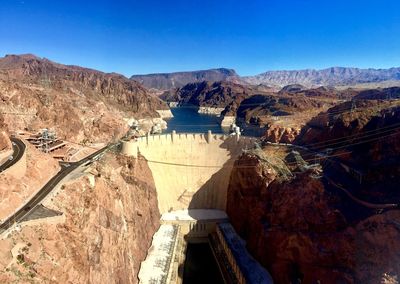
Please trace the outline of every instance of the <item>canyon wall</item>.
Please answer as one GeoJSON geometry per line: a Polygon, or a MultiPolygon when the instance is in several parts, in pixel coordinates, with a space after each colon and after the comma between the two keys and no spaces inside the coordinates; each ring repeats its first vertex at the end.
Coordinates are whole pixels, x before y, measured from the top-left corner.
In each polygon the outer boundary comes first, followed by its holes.
{"type": "Polygon", "coordinates": [[[276,284],[302,281],[303,283],[397,283],[400,276],[400,215],[398,182],[400,177],[399,152],[400,132],[398,126],[400,119],[400,109],[397,101],[385,100],[358,101],[341,104],[313,118],[302,130],[294,142],[310,147],[315,151],[324,151],[330,147],[329,159],[315,160],[315,155],[298,148],[268,145],[261,149],[241,156],[236,163],[229,182],[227,202],[227,212],[234,227],[247,242],[248,249],[271,273],[276,284]],[[311,163],[319,162],[318,166],[307,166],[307,160],[311,163]],[[282,162],[290,169],[291,174],[285,172],[282,162]],[[352,110],[352,105],[357,108],[352,110]]]}
{"type": "MultiPolygon", "coordinates": [[[[272,275],[275,283],[288,283],[300,280],[304,283],[373,283],[395,283],[400,273],[400,226],[400,210],[389,211],[376,215],[371,215],[358,222],[350,222],[341,206],[349,201],[337,191],[333,191],[321,180],[314,178],[311,171],[296,175],[293,179],[287,180],[280,179],[278,171],[272,166],[254,155],[244,155],[235,163],[239,168],[233,169],[228,190],[227,213],[236,230],[247,242],[247,247],[252,254],[272,275]],[[239,165],[254,166],[252,169],[246,168],[241,169],[239,165]]],[[[353,211],[361,210],[356,204],[352,203],[353,211]]]]}
{"type": "Polygon", "coordinates": [[[90,167],[88,173],[62,186],[57,195],[46,201],[44,205],[49,208],[64,213],[64,221],[59,217],[58,222],[37,221],[9,234],[0,240],[0,282],[5,283],[15,282],[22,283],[30,282],[39,283],[137,283],[137,276],[141,261],[145,258],[153,235],[159,225],[160,216],[157,207],[157,199],[155,187],[150,170],[145,161],[108,155],[90,167]]]}

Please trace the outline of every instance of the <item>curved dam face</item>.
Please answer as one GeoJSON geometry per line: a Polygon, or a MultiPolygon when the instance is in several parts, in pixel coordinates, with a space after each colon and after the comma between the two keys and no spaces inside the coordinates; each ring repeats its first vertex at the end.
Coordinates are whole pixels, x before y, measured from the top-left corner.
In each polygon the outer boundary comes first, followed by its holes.
{"type": "Polygon", "coordinates": [[[252,146],[256,140],[255,138],[208,133],[204,134],[178,134],[174,133],[148,136],[139,138],[135,141],[122,142],[122,154],[143,157],[147,160],[153,175],[158,195],[159,209],[161,214],[173,211],[187,209],[215,209],[226,210],[227,189],[232,168],[235,160],[244,148],[252,146]]]}

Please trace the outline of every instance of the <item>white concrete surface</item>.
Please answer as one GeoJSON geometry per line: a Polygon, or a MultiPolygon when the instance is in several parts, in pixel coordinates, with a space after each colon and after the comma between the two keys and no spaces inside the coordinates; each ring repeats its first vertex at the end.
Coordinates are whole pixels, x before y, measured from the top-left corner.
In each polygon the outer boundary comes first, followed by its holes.
{"type": "Polygon", "coordinates": [[[230,136],[219,134],[170,134],[154,135],[140,138],[136,141],[122,142],[122,153],[128,155],[137,157],[138,153],[147,160],[153,175],[158,196],[160,214],[172,211],[187,209],[216,209],[225,210],[227,190],[231,171],[235,160],[245,147],[251,147],[256,139],[243,137],[230,136]]]}

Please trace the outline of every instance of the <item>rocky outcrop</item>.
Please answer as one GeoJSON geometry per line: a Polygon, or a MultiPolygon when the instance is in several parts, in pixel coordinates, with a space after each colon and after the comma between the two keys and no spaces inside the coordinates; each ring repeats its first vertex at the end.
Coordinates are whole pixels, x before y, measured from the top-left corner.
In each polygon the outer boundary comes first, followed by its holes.
{"type": "MultiPolygon", "coordinates": [[[[289,178],[282,178],[282,166],[271,162],[271,152],[277,152],[273,148],[265,159],[251,154],[245,154],[236,162],[232,172],[228,190],[227,212],[236,230],[247,242],[247,246],[252,255],[266,267],[272,275],[275,283],[293,283],[299,281],[307,283],[395,283],[400,275],[400,246],[397,241],[400,237],[400,210],[392,210],[379,215],[372,214],[352,222],[347,213],[341,209],[346,201],[342,195],[328,186],[323,179],[316,179],[310,170],[289,178]]],[[[356,209],[353,204],[353,214],[356,209]]]]}
{"type": "MultiPolygon", "coordinates": [[[[12,150],[12,147],[11,142],[9,138],[6,133],[7,132],[1,131],[1,127],[0,129],[0,154],[7,151],[12,150]]],[[[0,160],[1,162],[1,158],[0,160]]]]}
{"type": "Polygon", "coordinates": [[[148,88],[153,88],[161,90],[168,90],[174,88],[178,88],[182,87],[187,84],[192,83],[206,81],[214,82],[218,81],[229,80],[238,80],[239,78],[235,71],[231,69],[220,68],[218,69],[214,69],[197,71],[187,72],[166,73],[162,74],[135,75],[130,78],[141,83],[148,88]]]}
{"type": "Polygon", "coordinates": [[[157,198],[154,184],[150,170],[144,160],[135,160],[124,157],[107,156],[90,168],[90,174],[81,177],[63,186],[55,196],[45,202],[44,206],[64,213],[65,221],[60,223],[44,222],[22,227],[19,232],[14,232],[4,239],[0,240],[0,279],[3,283],[18,282],[97,283],[137,283],[137,276],[140,264],[145,257],[153,235],[158,228],[159,214],[157,207],[157,198]],[[11,251],[16,252],[13,257],[11,251]]]}
{"type": "Polygon", "coordinates": [[[267,130],[263,136],[263,139],[270,142],[275,143],[291,143],[296,139],[299,134],[301,129],[299,128],[286,127],[282,127],[274,125],[267,125],[267,130]]]}
{"type": "MultiPolygon", "coordinates": [[[[292,283],[299,280],[306,283],[395,283],[400,276],[400,245],[396,240],[400,237],[400,194],[398,189],[400,152],[399,136],[400,108],[397,101],[389,100],[362,100],[358,99],[340,104],[318,115],[305,126],[294,142],[312,149],[305,152],[302,148],[285,148],[273,146],[267,146],[263,149],[264,155],[248,153],[242,156],[236,163],[232,172],[228,192],[227,211],[232,223],[247,243],[249,249],[259,261],[269,269],[276,283],[292,283]],[[317,163],[316,154],[311,155],[312,151],[327,154],[329,159],[323,159],[319,167],[308,167],[307,163],[317,163]],[[282,174],[284,168],[276,161],[283,161],[295,175],[282,174]]],[[[268,138],[278,141],[281,133],[279,129],[269,133],[268,138]]]]}
{"type": "Polygon", "coordinates": [[[0,219],[4,220],[15,212],[19,208],[20,208],[42,188],[48,181],[52,177],[59,171],[60,167],[57,161],[53,159],[50,155],[42,153],[33,146],[26,142],[26,154],[13,166],[0,174],[0,219]]]}

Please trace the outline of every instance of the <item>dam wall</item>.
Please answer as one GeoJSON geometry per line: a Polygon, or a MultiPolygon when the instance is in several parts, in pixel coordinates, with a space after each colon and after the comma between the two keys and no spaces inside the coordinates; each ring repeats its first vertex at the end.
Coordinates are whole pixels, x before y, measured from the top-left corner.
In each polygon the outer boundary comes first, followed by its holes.
{"type": "Polygon", "coordinates": [[[203,134],[184,133],[178,134],[174,132],[169,134],[151,135],[139,138],[135,141],[122,141],[122,154],[146,159],[153,175],[158,195],[159,209],[161,214],[172,211],[190,209],[215,209],[226,210],[227,189],[231,171],[235,160],[245,147],[252,147],[256,138],[207,133],[203,134]]]}

